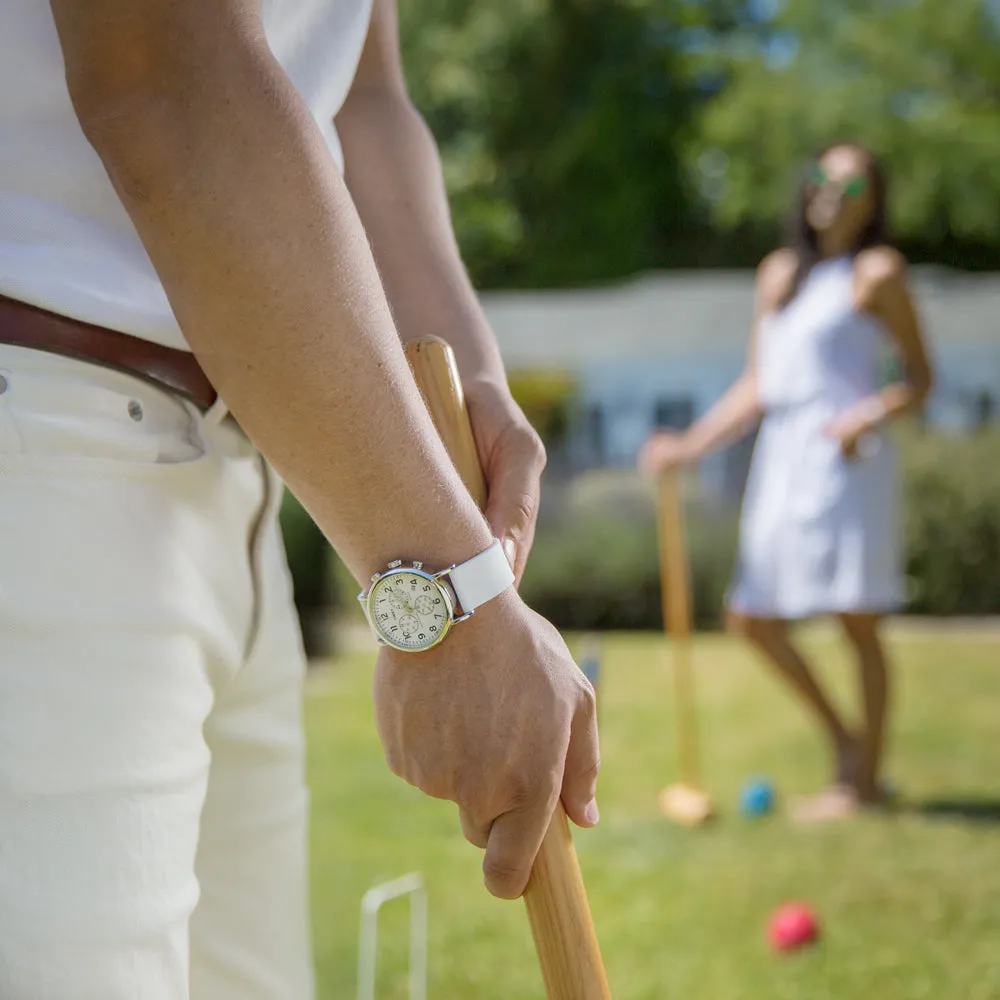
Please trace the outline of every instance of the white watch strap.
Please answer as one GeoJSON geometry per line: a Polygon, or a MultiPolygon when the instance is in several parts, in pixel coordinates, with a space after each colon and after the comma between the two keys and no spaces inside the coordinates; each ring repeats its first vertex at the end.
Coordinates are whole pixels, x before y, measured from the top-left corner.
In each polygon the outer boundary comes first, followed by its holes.
{"type": "Polygon", "coordinates": [[[497,596],[514,583],[514,574],[503,551],[500,541],[496,539],[490,547],[467,561],[450,570],[448,577],[463,612],[467,614],[497,596]]]}

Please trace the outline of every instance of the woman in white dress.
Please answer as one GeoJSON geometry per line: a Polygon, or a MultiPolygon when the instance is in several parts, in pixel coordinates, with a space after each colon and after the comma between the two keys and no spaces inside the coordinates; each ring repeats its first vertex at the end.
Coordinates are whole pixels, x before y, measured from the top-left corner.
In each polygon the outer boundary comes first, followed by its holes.
{"type": "Polygon", "coordinates": [[[741,515],[739,558],[728,600],[729,625],[747,638],[814,713],[828,739],[834,762],[833,786],[798,809],[804,817],[839,816],[884,797],[880,780],[889,689],[885,654],[879,635],[879,621],[903,602],[898,502],[893,452],[882,431],[888,420],[921,407],[933,379],[907,280],[905,259],[887,244],[884,176],[871,152],[855,145],[837,144],[812,160],[801,188],[790,245],[767,256],[757,270],[755,321],[745,370],[714,407],[683,434],[656,432],[642,449],[641,464],[649,472],[694,462],[750,431],[762,417],[741,515]],[[857,658],[862,703],[861,724],[849,725],[837,711],[789,636],[788,623],[820,615],[836,615],[857,658]],[[903,373],[900,381],[880,386],[881,359],[887,347],[895,353],[903,373]]]}

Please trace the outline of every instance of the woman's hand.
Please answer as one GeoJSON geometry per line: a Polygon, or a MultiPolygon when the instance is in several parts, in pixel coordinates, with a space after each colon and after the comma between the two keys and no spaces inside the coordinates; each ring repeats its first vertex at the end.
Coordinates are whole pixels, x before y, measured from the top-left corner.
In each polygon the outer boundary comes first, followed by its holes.
{"type": "Polygon", "coordinates": [[[654,433],[645,443],[640,452],[638,463],[640,469],[646,473],[655,474],[661,473],[670,469],[695,462],[699,458],[690,444],[687,435],[667,430],[662,430],[654,433]]]}
{"type": "Polygon", "coordinates": [[[825,428],[825,434],[838,441],[843,455],[847,460],[852,461],[868,457],[874,454],[878,447],[878,438],[875,433],[885,417],[885,407],[877,397],[872,399],[867,399],[840,414],[828,423],[825,428]]]}

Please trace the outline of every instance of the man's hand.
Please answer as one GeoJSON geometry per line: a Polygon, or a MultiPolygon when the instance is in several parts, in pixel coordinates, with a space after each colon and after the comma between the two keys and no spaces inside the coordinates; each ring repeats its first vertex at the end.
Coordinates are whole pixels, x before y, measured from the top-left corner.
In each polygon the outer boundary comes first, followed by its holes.
{"type": "Polygon", "coordinates": [[[523,573],[534,537],[538,511],[541,475],[546,463],[545,449],[539,437],[511,395],[506,385],[492,380],[476,380],[465,386],[466,402],[488,488],[486,515],[494,535],[501,540],[518,583],[523,573]]]}
{"type": "Polygon", "coordinates": [[[599,760],[594,694],[554,627],[526,607],[511,588],[454,629],[439,647],[422,654],[406,654],[387,648],[380,649],[374,684],[376,719],[390,769],[429,795],[457,802],[466,839],[485,850],[484,871],[486,887],[495,895],[511,899],[521,895],[560,794],[568,816],[580,826],[593,826],[598,820],[595,794],[599,760]]]}

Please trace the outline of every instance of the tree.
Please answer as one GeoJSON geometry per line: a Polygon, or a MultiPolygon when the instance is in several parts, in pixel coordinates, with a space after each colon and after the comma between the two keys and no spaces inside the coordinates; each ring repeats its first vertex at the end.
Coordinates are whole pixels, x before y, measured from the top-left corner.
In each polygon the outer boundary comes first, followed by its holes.
{"type": "Polygon", "coordinates": [[[689,161],[715,202],[715,218],[724,228],[747,223],[775,227],[787,208],[795,168],[807,154],[833,140],[852,139],[870,146],[886,162],[891,178],[893,216],[900,236],[916,255],[983,267],[1000,265],[1000,31],[995,6],[984,0],[833,0],[791,0],[755,33],[742,35],[740,44],[719,44],[702,54],[703,65],[725,76],[728,84],[705,109],[689,161]]]}
{"type": "Polygon", "coordinates": [[[521,218],[499,178],[499,165],[490,141],[490,90],[510,86],[503,57],[511,35],[517,32],[536,5],[535,0],[410,0],[399,4],[401,45],[409,92],[434,134],[440,150],[456,233],[468,266],[479,284],[503,261],[516,254],[522,235],[521,218]]]}
{"type": "Polygon", "coordinates": [[[688,185],[680,151],[696,94],[678,57],[681,25],[694,9],[680,0],[471,0],[422,0],[403,10],[402,36],[409,88],[440,143],[458,238],[471,271],[480,286],[572,285],[611,279],[643,269],[686,263],[689,252],[691,221],[699,211],[698,194],[688,185]]]}
{"type": "Polygon", "coordinates": [[[506,87],[492,87],[488,126],[502,181],[517,209],[524,235],[498,277],[505,283],[579,285],[682,262],[684,241],[680,238],[692,217],[693,193],[688,190],[680,156],[681,136],[690,119],[693,93],[677,60],[676,27],[667,4],[646,4],[617,0],[549,0],[512,35],[504,56],[506,87]]]}

